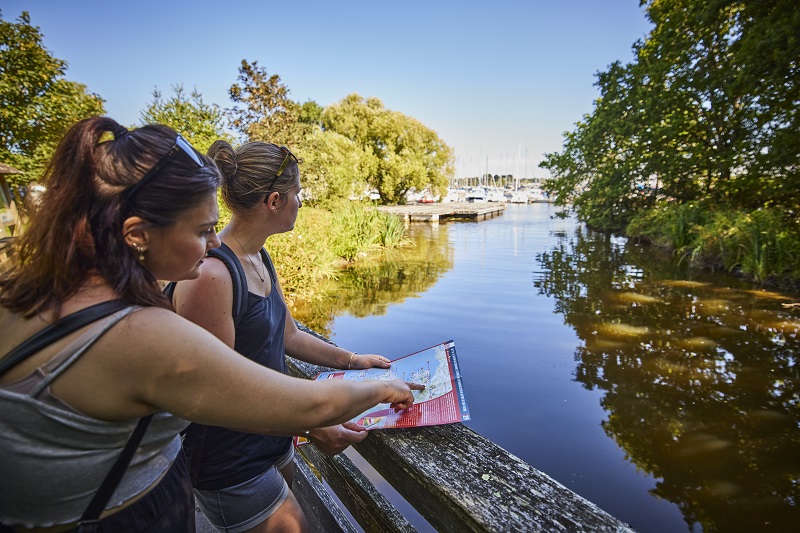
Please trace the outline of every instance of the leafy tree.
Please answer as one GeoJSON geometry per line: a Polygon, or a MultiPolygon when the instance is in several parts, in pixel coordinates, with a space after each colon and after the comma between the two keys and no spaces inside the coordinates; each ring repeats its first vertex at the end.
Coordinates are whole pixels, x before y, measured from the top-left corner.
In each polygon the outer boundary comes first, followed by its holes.
{"type": "Polygon", "coordinates": [[[368,179],[375,167],[375,160],[356,142],[336,132],[315,127],[303,140],[297,152],[303,160],[302,169],[303,186],[310,204],[315,205],[327,205],[338,200],[354,197],[361,197],[368,187],[368,179]]]}
{"type": "Polygon", "coordinates": [[[233,136],[225,132],[224,115],[222,110],[215,104],[206,104],[203,100],[201,94],[194,88],[188,98],[181,84],[173,86],[174,95],[165,101],[159,89],[153,90],[153,100],[141,114],[141,124],[158,123],[168,125],[183,135],[198,150],[205,153],[215,140],[222,139],[232,142],[233,136]]]}
{"type": "Polygon", "coordinates": [[[646,198],[642,195],[643,185],[647,180],[641,161],[630,157],[642,140],[637,132],[632,130],[640,115],[642,106],[633,95],[638,82],[634,66],[614,63],[607,72],[599,75],[597,84],[604,96],[595,103],[594,113],[584,116],[584,120],[578,123],[574,131],[566,134],[563,153],[547,154],[541,166],[550,169],[553,179],[544,184],[556,198],[557,204],[563,206],[570,205],[580,218],[592,226],[615,230],[624,229],[631,212],[646,202],[646,198]]]}
{"type": "Polygon", "coordinates": [[[406,193],[413,190],[421,191],[428,188],[435,194],[442,194],[446,189],[448,181],[453,172],[453,154],[451,149],[431,130],[416,120],[401,113],[385,109],[382,102],[376,98],[365,99],[356,94],[350,94],[337,104],[327,107],[323,113],[322,120],[324,129],[339,133],[361,146],[365,154],[374,159],[371,165],[373,170],[368,180],[369,185],[379,192],[381,204],[404,202],[406,193]]]}
{"type": "Polygon", "coordinates": [[[648,16],[656,25],[650,37],[638,51],[639,63],[645,65],[648,72],[659,76],[664,81],[662,94],[666,103],[652,119],[672,122],[678,126],[672,132],[684,134],[688,142],[671,145],[665,154],[668,162],[689,161],[702,196],[718,201],[747,202],[747,193],[740,188],[741,178],[747,175],[755,154],[757,130],[754,103],[759,96],[741,89],[743,85],[735,83],[740,73],[736,53],[741,36],[743,17],[740,3],[684,0],[679,2],[651,1],[648,7],[648,16]]]}
{"type": "Polygon", "coordinates": [[[39,28],[31,25],[29,13],[23,12],[16,23],[7,22],[0,17],[0,160],[24,172],[22,176],[8,176],[9,180],[13,185],[22,186],[35,179],[40,173],[67,128],[80,119],[104,113],[103,101],[98,95],[88,92],[86,86],[63,78],[67,65],[65,61],[55,58],[43,45],[39,28]]]}
{"type": "Polygon", "coordinates": [[[306,124],[311,124],[321,126],[322,124],[322,114],[325,109],[313,100],[308,100],[300,106],[299,122],[306,124]]]}
{"type": "Polygon", "coordinates": [[[615,63],[597,77],[601,95],[590,114],[565,135],[563,152],[547,154],[541,166],[550,170],[552,177],[545,186],[565,205],[571,205],[581,219],[602,229],[621,230],[642,209],[700,201],[711,207],[752,210],[777,205],[796,215],[800,209],[800,138],[797,109],[800,98],[798,63],[800,50],[800,3],[780,0],[749,1],[717,0],[643,0],[654,29],[644,41],[634,44],[635,61],[626,65],[615,63]]]}
{"type": "Polygon", "coordinates": [[[250,63],[243,59],[239,70],[238,83],[231,86],[229,92],[231,100],[238,105],[228,110],[233,127],[249,141],[262,141],[283,145],[294,146],[302,139],[305,128],[297,126],[300,119],[300,106],[289,98],[289,90],[282,82],[277,74],[269,75],[266,69],[258,66],[257,61],[250,63]]]}
{"type": "MultiPolygon", "coordinates": [[[[736,85],[739,91],[757,95],[753,105],[756,110],[757,130],[755,160],[746,182],[741,185],[753,202],[767,206],[781,206],[794,214],[797,220],[800,209],[800,116],[797,109],[800,104],[800,3],[792,0],[751,0],[741,3],[741,37],[737,44],[736,60],[739,67],[736,85]]],[[[726,0],[723,5],[738,4],[730,0],[726,0]]]]}

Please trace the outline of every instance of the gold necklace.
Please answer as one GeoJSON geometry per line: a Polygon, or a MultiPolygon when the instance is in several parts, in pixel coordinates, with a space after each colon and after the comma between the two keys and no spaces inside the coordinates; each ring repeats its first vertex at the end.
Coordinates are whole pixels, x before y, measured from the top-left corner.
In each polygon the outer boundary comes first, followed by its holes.
{"type": "Polygon", "coordinates": [[[244,248],[239,240],[231,230],[231,234],[236,241],[239,245],[252,267],[260,279],[262,283],[265,281],[266,274],[264,269],[265,269],[264,265],[262,260],[262,269],[260,273],[249,255],[244,248]]]}

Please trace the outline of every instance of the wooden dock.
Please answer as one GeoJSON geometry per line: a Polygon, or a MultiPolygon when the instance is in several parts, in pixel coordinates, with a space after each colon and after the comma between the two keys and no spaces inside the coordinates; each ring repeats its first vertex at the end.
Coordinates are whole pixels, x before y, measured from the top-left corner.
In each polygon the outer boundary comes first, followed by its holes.
{"type": "Polygon", "coordinates": [[[379,206],[378,210],[400,216],[409,222],[430,222],[435,223],[448,220],[483,220],[502,214],[506,207],[506,203],[482,202],[471,203],[459,202],[450,202],[446,203],[425,203],[391,206],[379,206]]]}

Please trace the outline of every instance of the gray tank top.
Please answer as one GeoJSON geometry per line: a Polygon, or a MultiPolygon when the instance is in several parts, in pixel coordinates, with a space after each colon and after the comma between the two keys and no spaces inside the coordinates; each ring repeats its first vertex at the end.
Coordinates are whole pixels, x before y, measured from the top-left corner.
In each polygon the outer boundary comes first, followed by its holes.
{"type": "MultiPolygon", "coordinates": [[[[124,317],[141,308],[131,306],[96,322],[46,364],[24,379],[0,387],[0,521],[6,524],[30,527],[42,527],[75,522],[79,519],[120,453],[138,423],[137,419],[118,422],[94,419],[75,410],[51,394],[50,384],[84,354],[97,339],[124,317]]],[[[108,503],[107,508],[119,506],[146,489],[168,470],[180,450],[180,433],[189,423],[167,413],[156,413],[122,480],[108,503]]]]}

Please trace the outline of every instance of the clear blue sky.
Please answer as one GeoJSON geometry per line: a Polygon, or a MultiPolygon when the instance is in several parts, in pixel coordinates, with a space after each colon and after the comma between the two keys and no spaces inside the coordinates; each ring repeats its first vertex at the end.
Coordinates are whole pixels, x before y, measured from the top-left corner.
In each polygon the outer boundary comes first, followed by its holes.
{"type": "Polygon", "coordinates": [[[0,5],[5,21],[15,21],[24,9],[44,35],[44,45],[57,57],[68,62],[67,79],[83,83],[104,99],[108,115],[126,124],[138,123],[156,87],[169,96],[175,84],[198,89],[205,101],[229,108],[228,88],[235,82],[241,60],[255,61],[281,77],[293,99],[301,102],[312,99],[324,107],[351,93],[380,98],[387,108],[412,116],[437,132],[455,151],[457,175],[475,175],[487,168],[496,175],[519,170],[520,177],[545,176],[537,166],[543,153],[560,150],[563,133],[592,109],[592,102],[598,95],[594,75],[616,60],[631,61],[631,45],[652,29],[636,0],[494,0],[312,1],[102,0],[4,0],[0,5]]]}

